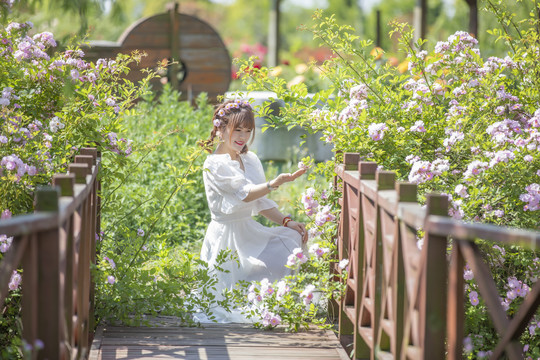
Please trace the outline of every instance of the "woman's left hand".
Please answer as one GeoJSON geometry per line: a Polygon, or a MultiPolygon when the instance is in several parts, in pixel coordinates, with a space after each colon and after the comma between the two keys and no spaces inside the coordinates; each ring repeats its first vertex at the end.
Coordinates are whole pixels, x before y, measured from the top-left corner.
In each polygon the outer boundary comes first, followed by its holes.
{"type": "Polygon", "coordinates": [[[305,228],[305,225],[301,223],[294,221],[289,221],[286,226],[298,232],[302,237],[302,242],[305,243],[307,242],[308,238],[308,234],[305,228]]]}

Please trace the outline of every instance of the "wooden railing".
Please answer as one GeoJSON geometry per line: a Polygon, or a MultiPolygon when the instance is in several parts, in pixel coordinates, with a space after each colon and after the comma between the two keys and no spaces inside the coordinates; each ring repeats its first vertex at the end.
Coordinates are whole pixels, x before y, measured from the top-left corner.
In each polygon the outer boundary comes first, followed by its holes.
{"type": "Polygon", "coordinates": [[[22,267],[22,309],[23,339],[28,345],[34,345],[40,339],[45,347],[37,352],[37,359],[60,359],[83,358],[87,355],[94,325],[93,309],[94,289],[90,273],[91,263],[95,263],[96,249],[96,238],[100,225],[99,212],[100,202],[99,198],[100,186],[98,177],[100,162],[96,149],[84,148],[75,158],[75,163],[68,165],[68,174],[54,175],[52,182],[53,186],[39,188],[35,193],[35,213],[26,215],[15,216],[9,219],[0,221],[0,234],[14,237],[10,248],[0,263],[0,307],[8,294],[8,284],[14,270],[22,267]]]}
{"type": "Polygon", "coordinates": [[[466,223],[448,218],[448,197],[434,194],[427,195],[427,206],[423,207],[417,203],[417,187],[413,184],[396,182],[394,172],[378,171],[376,162],[359,162],[358,154],[346,153],[344,163],[336,168],[336,185],[342,188],[341,210],[338,235],[338,250],[340,259],[349,259],[349,277],[346,284],[346,294],[339,304],[339,329],[343,344],[352,333],[352,351],[354,359],[461,359],[463,351],[464,311],[464,283],[463,274],[465,261],[471,266],[482,298],[486,305],[500,339],[490,359],[497,359],[504,355],[511,359],[523,359],[523,349],[518,340],[540,305],[540,281],[536,282],[513,318],[509,319],[501,305],[495,282],[474,241],[480,239],[537,250],[540,245],[540,233],[481,224],[466,223]],[[424,233],[423,240],[419,239],[420,230],[424,233]],[[450,245],[451,257],[446,255],[450,245]]]}

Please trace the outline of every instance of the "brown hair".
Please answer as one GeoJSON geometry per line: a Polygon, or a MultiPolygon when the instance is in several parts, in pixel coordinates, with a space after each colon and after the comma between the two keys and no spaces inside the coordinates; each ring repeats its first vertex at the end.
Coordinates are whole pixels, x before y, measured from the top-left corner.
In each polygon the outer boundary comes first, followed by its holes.
{"type": "MultiPolygon", "coordinates": [[[[240,127],[247,128],[253,130],[255,129],[255,120],[251,105],[247,102],[236,100],[228,100],[217,106],[212,117],[212,121],[214,125],[210,135],[209,139],[200,142],[199,145],[205,148],[205,150],[211,153],[218,130],[224,133],[225,129],[229,129],[232,137],[232,131],[240,127]],[[215,126],[217,122],[219,126],[215,126]]],[[[248,151],[248,147],[246,143],[241,151],[242,155],[248,151]]],[[[255,134],[253,131],[249,144],[253,142],[255,134]]]]}

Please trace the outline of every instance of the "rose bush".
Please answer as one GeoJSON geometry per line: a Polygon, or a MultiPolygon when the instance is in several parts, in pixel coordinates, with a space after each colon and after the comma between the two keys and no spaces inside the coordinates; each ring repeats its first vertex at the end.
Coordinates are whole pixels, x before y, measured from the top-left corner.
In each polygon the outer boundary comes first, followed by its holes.
{"type": "Polygon", "coordinates": [[[334,215],[330,209],[330,204],[336,201],[340,193],[331,189],[319,191],[309,187],[302,196],[300,205],[308,216],[307,228],[309,233],[310,243],[309,247],[295,248],[288,258],[287,265],[294,273],[271,283],[266,279],[249,283],[242,282],[237,290],[233,291],[232,297],[239,308],[243,309],[245,314],[254,321],[256,327],[270,328],[280,325],[284,325],[288,331],[297,331],[308,328],[312,323],[322,328],[330,328],[334,325],[327,317],[337,309],[332,308],[333,302],[340,299],[344,290],[344,282],[348,273],[347,262],[336,264],[338,260],[334,255],[336,250],[334,239],[337,229],[334,215]]]}
{"type": "MultiPolygon", "coordinates": [[[[341,162],[343,152],[359,152],[362,160],[378,162],[380,168],[396,171],[399,179],[418,184],[421,203],[426,193],[436,191],[447,194],[451,203],[450,215],[457,219],[537,229],[540,194],[540,80],[538,20],[533,12],[530,19],[516,19],[499,4],[495,12],[502,24],[512,24],[490,32],[509,45],[509,52],[507,56],[482,58],[475,38],[465,32],[457,32],[428,51],[424,39],[413,44],[411,28],[404,24],[394,23],[392,35],[399,35],[401,50],[408,60],[408,72],[402,73],[373,54],[372,41],[358,39],[353,28],[337,24],[333,16],[325,17],[321,11],[314,14],[315,24],[309,28],[316,40],[331,48],[336,56],[320,66],[324,76],[332,85],[327,89],[308,96],[306,86],[301,83],[288,89],[284,80],[269,76],[270,68],[253,69],[249,60],[242,64],[241,73],[248,90],[271,90],[286,104],[279,116],[271,115],[268,106],[261,107],[261,114],[270,118],[270,126],[301,126],[309,130],[322,132],[322,140],[334,145],[335,160],[319,164],[317,170],[329,179],[333,177],[335,164],[341,162]]],[[[510,315],[523,300],[522,296],[537,279],[540,273],[536,254],[508,246],[504,251],[504,261],[491,262],[491,269],[501,292],[501,300],[510,315]]],[[[466,293],[468,308],[467,334],[483,335],[482,345],[472,340],[465,350],[469,357],[486,355],[494,344],[494,333],[485,313],[485,308],[471,277],[466,293]]],[[[522,337],[527,356],[538,357],[540,338],[535,319],[530,325],[530,332],[522,337]]],[[[488,260],[500,251],[482,242],[488,260]]]]}

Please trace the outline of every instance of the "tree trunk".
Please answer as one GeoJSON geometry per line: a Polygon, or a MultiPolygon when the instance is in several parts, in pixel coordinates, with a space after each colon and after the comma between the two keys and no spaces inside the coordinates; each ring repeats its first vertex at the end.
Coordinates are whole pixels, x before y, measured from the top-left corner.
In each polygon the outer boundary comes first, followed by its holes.
{"type": "Polygon", "coordinates": [[[267,67],[273,67],[279,65],[280,30],[279,32],[280,14],[280,4],[281,0],[272,0],[272,6],[270,10],[269,26],[268,37],[268,52],[267,67]]]}
{"type": "Polygon", "coordinates": [[[425,40],[426,34],[426,28],[427,6],[427,0],[416,0],[416,3],[414,11],[414,40],[415,44],[420,38],[425,40]]]}
{"type": "Polygon", "coordinates": [[[466,1],[469,6],[469,33],[477,38],[478,34],[478,11],[477,0],[466,0],[466,1]]]}

